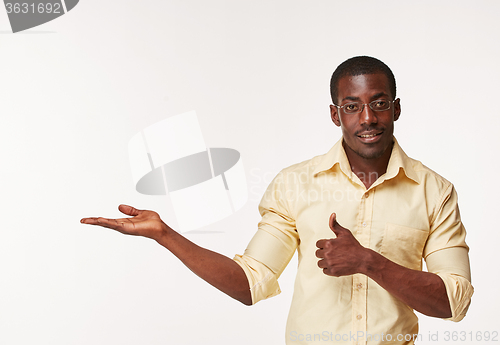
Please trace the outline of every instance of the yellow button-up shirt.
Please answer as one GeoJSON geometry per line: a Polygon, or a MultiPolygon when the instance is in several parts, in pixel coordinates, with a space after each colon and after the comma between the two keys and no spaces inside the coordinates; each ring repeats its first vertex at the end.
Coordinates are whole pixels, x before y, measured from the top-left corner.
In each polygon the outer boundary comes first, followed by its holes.
{"type": "Polygon", "coordinates": [[[361,181],[351,170],[341,139],[328,153],[282,170],[268,187],[259,207],[262,217],[258,230],[243,255],[237,255],[234,259],[244,270],[249,281],[253,303],[280,293],[278,278],[294,254],[298,249],[298,269],[285,337],[288,344],[412,344],[419,337],[417,318],[413,310],[363,274],[338,277],[327,276],[317,265],[318,259],[315,255],[317,240],[336,237],[328,225],[330,213],[335,212],[340,225],[350,230],[359,242],[398,264],[414,270],[422,270],[422,257],[426,260],[428,271],[438,274],[445,283],[452,311],[451,320],[458,321],[465,316],[473,291],[470,281],[468,250],[465,240],[465,230],[461,222],[457,202],[457,195],[452,184],[419,162],[408,157],[395,140],[390,160],[385,174],[381,176],[367,189],[361,181]]]}

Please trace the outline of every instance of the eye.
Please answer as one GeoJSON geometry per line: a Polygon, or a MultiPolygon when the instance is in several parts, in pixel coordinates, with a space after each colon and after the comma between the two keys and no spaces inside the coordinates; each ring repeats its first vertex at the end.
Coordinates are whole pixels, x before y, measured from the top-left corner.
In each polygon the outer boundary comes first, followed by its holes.
{"type": "Polygon", "coordinates": [[[371,103],[372,107],[373,108],[379,110],[384,110],[388,108],[389,102],[386,100],[376,100],[371,103]]]}
{"type": "Polygon", "coordinates": [[[359,108],[359,104],[355,102],[353,103],[349,103],[344,105],[343,107],[345,111],[350,113],[355,112],[357,112],[359,108]]]}

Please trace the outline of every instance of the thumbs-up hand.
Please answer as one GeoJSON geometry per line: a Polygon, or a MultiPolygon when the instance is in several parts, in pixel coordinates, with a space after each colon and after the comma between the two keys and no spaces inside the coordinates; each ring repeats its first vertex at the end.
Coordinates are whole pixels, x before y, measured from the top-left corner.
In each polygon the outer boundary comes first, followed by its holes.
{"type": "Polygon", "coordinates": [[[330,229],[334,232],[337,238],[327,239],[321,239],[315,244],[319,248],[316,252],[316,256],[319,258],[318,265],[326,275],[336,276],[336,277],[360,273],[365,259],[367,250],[355,239],[350,230],[343,227],[337,222],[335,213],[331,214],[329,222],[330,229]]]}

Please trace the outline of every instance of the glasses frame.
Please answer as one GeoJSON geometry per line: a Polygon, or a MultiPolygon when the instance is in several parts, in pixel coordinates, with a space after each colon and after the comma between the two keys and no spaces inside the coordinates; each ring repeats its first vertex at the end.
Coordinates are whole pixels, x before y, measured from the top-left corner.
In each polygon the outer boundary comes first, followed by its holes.
{"type": "Polygon", "coordinates": [[[394,100],[389,100],[390,105],[387,109],[383,110],[375,109],[372,107],[372,104],[381,100],[382,99],[378,99],[368,103],[354,102],[350,102],[345,104],[341,106],[337,105],[334,103],[333,105],[340,109],[344,108],[344,107],[354,103],[360,104],[362,105],[359,111],[355,112],[346,112],[344,109],[344,113],[350,115],[358,114],[363,112],[365,104],[366,105],[368,105],[370,109],[371,109],[376,112],[381,112],[389,110],[394,102],[396,101],[394,100]]]}

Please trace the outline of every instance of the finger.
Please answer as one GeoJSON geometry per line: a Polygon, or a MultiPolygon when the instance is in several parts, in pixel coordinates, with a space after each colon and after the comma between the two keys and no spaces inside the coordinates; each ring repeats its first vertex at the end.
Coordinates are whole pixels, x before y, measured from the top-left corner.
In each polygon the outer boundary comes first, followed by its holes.
{"type": "Polygon", "coordinates": [[[85,218],[82,218],[80,221],[80,223],[84,224],[97,225],[98,225],[97,220],[99,218],[95,217],[89,217],[85,218]]]}
{"type": "Polygon", "coordinates": [[[327,241],[326,239],[320,239],[322,240],[318,240],[316,243],[316,247],[320,249],[326,248],[325,247],[325,245],[327,241]]]}
{"type": "Polygon", "coordinates": [[[104,227],[114,229],[116,230],[119,225],[114,219],[108,219],[100,217],[91,217],[87,218],[83,218],[80,222],[83,224],[95,225],[104,227]]]}
{"type": "Polygon", "coordinates": [[[101,217],[92,217],[88,218],[81,219],[81,223],[86,224],[95,225],[111,229],[116,230],[123,233],[128,233],[132,231],[135,227],[133,223],[129,219],[125,218],[121,219],[109,219],[101,217]]]}
{"type": "Polygon", "coordinates": [[[334,226],[336,222],[336,213],[332,213],[330,216],[329,221],[329,226],[331,230],[335,232],[334,227],[334,226]]]}
{"type": "Polygon", "coordinates": [[[121,204],[118,208],[120,212],[130,216],[137,216],[139,215],[144,211],[140,210],[139,210],[131,206],[127,205],[121,204]]]}
{"type": "Polygon", "coordinates": [[[337,237],[346,231],[350,231],[349,230],[341,226],[337,221],[336,214],[334,213],[332,213],[329,220],[329,224],[330,228],[337,236],[337,237]]]}
{"type": "Polygon", "coordinates": [[[324,260],[319,260],[317,264],[319,268],[320,268],[324,269],[328,267],[327,266],[326,260],[322,259],[324,260]]]}
{"type": "MultiPolygon", "coordinates": [[[[113,228],[120,226],[120,224],[130,223],[130,220],[125,218],[119,219],[109,219],[101,217],[89,217],[83,218],[79,221],[83,224],[97,225],[109,227],[113,226],[113,228]]],[[[132,216],[136,216],[140,215],[143,211],[128,205],[121,204],[118,208],[119,208],[120,212],[124,213],[124,214],[132,216]]]]}
{"type": "Polygon", "coordinates": [[[98,218],[98,225],[112,229],[113,229],[126,234],[130,234],[134,233],[136,229],[136,225],[135,224],[132,220],[133,218],[110,219],[104,218],[98,218]]]}
{"type": "Polygon", "coordinates": [[[315,253],[316,257],[319,258],[324,258],[324,251],[322,249],[318,249],[315,253]]]}

